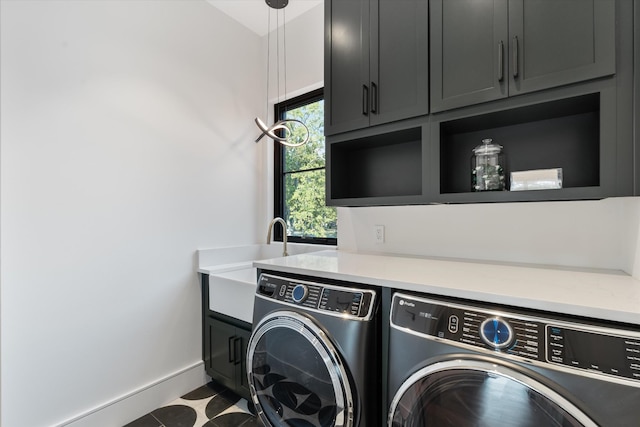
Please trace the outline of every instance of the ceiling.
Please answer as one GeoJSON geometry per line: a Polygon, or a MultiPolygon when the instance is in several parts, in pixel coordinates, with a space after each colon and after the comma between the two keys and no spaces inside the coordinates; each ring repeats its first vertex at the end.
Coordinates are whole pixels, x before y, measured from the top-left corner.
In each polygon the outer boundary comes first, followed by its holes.
{"type": "MultiPolygon", "coordinates": [[[[269,8],[264,0],[205,0],[210,4],[251,30],[260,36],[266,35],[268,31],[268,14],[269,8]]],[[[318,5],[322,4],[324,0],[289,0],[289,4],[284,9],[284,14],[287,23],[288,22],[318,5]]],[[[272,13],[271,20],[271,27],[275,29],[275,23],[276,15],[272,13]]]]}

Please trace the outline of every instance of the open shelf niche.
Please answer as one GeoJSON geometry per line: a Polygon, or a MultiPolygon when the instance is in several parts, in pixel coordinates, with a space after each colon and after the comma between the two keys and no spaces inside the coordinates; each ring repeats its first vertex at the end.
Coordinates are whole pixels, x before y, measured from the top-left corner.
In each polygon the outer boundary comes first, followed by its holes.
{"type": "Polygon", "coordinates": [[[409,128],[340,142],[332,143],[330,147],[330,179],[332,184],[330,188],[331,199],[338,204],[340,199],[379,198],[392,198],[421,197],[423,192],[423,149],[422,126],[409,128]]]}
{"type": "Polygon", "coordinates": [[[512,171],[559,168],[563,169],[563,189],[600,186],[600,92],[511,109],[458,119],[440,123],[440,157],[439,178],[441,195],[471,192],[471,168],[472,150],[486,138],[491,138],[493,142],[502,145],[506,166],[506,178],[512,171]]]}

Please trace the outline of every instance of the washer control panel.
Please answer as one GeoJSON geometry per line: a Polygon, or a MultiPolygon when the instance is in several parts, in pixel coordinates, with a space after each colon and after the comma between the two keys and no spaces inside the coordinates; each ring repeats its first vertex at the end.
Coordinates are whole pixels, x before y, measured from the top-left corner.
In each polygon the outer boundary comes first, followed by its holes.
{"type": "Polygon", "coordinates": [[[444,340],[459,346],[487,352],[498,353],[506,357],[524,358],[535,363],[549,364],[627,379],[640,381],[640,330],[625,330],[509,312],[495,311],[467,305],[446,302],[397,293],[393,297],[390,322],[393,328],[436,340],[444,340]]]}
{"type": "Polygon", "coordinates": [[[283,303],[325,313],[366,320],[371,317],[376,294],[372,290],[356,289],[334,285],[330,285],[287,278],[264,273],[259,276],[256,294],[260,297],[279,301],[283,303]]]}

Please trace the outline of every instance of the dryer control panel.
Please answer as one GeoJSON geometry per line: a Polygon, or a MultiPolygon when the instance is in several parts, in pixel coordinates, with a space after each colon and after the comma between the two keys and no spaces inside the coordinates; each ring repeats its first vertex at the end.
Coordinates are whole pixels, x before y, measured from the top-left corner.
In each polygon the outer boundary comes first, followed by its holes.
{"type": "Polygon", "coordinates": [[[506,357],[524,358],[534,363],[549,364],[632,380],[640,381],[640,330],[617,329],[595,325],[535,316],[508,311],[499,311],[468,305],[447,302],[397,293],[393,297],[390,322],[393,328],[436,340],[443,340],[455,345],[494,354],[498,353],[506,357]]]}
{"type": "Polygon", "coordinates": [[[362,289],[358,289],[314,282],[298,280],[264,273],[259,276],[256,295],[263,298],[276,300],[282,303],[328,314],[356,319],[367,320],[371,318],[376,295],[374,291],[362,289]]]}

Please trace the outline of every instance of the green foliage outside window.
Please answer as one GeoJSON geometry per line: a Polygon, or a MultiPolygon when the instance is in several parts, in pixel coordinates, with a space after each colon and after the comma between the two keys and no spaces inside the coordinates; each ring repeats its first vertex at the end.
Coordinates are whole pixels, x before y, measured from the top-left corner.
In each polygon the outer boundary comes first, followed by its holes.
{"type": "MultiPolygon", "coordinates": [[[[308,127],[310,135],[309,141],[304,145],[297,147],[284,147],[283,181],[284,218],[288,225],[288,235],[301,237],[332,238],[337,238],[337,213],[335,207],[327,207],[325,200],[325,149],[324,126],[324,101],[320,100],[286,111],[286,118],[300,120],[308,127]]],[[[295,124],[289,124],[289,128],[292,133],[292,142],[301,141],[304,136],[304,127],[295,124]]]]}

